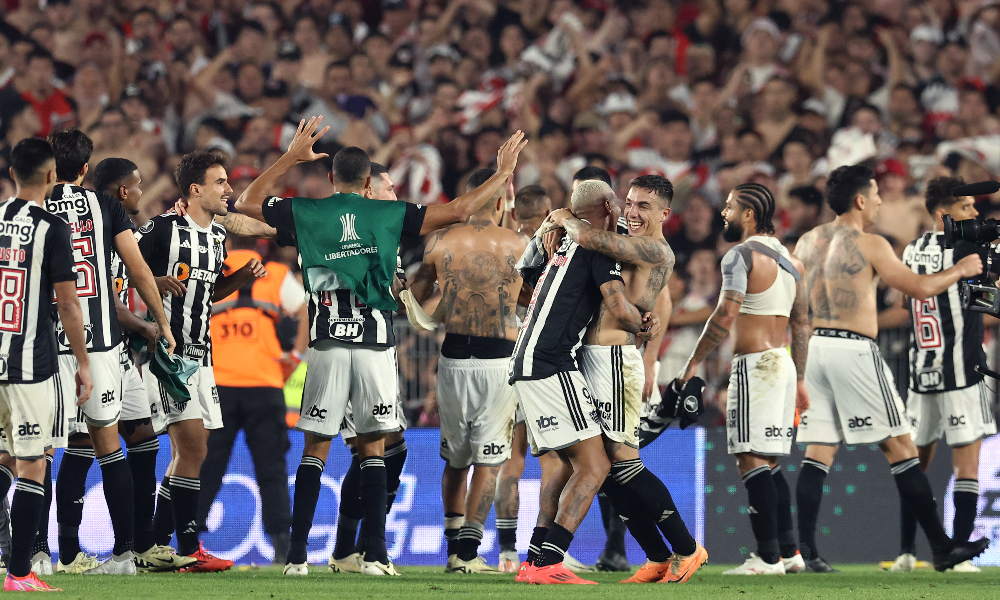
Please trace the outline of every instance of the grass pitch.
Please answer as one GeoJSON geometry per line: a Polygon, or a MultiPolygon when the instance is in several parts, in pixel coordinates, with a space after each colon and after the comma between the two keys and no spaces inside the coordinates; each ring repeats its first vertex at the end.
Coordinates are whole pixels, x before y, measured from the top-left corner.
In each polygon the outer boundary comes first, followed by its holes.
{"type": "Polygon", "coordinates": [[[618,585],[624,574],[600,573],[582,575],[601,584],[597,586],[534,586],[515,583],[512,575],[445,575],[442,568],[400,567],[403,576],[399,578],[376,578],[367,576],[329,573],[324,566],[312,568],[308,577],[284,577],[278,568],[245,568],[217,574],[141,574],[135,577],[63,575],[57,574],[43,579],[65,590],[60,598],[110,600],[144,598],[181,598],[188,600],[235,598],[243,600],[287,600],[332,597],[350,600],[387,599],[408,600],[466,598],[494,598],[498,600],[583,598],[640,600],[645,598],[695,600],[734,599],[822,599],[849,598],[952,599],[995,598],[1000,580],[1000,568],[987,568],[978,574],[939,573],[922,569],[904,575],[882,571],[875,565],[835,565],[844,572],[830,575],[801,574],[776,577],[754,576],[748,577],[724,576],[720,573],[729,566],[706,566],[686,584],[618,585]]]}

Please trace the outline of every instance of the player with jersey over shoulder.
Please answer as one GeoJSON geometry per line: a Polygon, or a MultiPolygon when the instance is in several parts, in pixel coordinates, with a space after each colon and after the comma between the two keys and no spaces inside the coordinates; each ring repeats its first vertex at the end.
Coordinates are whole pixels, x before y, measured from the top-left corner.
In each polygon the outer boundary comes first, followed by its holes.
{"type": "Polygon", "coordinates": [[[301,413],[297,428],[305,433],[305,449],[296,476],[290,550],[284,574],[308,574],[306,545],[320,489],[320,480],[333,436],[337,436],[350,399],[355,428],[360,468],[364,546],[363,575],[398,575],[388,556],[385,540],[387,473],[384,457],[386,433],[401,430],[397,409],[399,398],[392,315],[397,303],[391,292],[399,242],[402,235],[417,236],[464,220],[482,208],[513,171],[519,151],[527,144],[521,131],[514,134],[498,151],[498,172],[479,188],[446,204],[424,207],[408,203],[387,202],[363,198],[370,185],[370,160],[361,148],[343,148],[333,159],[330,177],[337,193],[328,199],[282,198],[266,196],[279,177],[296,164],[326,157],[313,151],[313,145],[330,127],[319,129],[323,117],[302,120],[287,152],[246,189],[236,205],[242,213],[277,227],[279,244],[297,245],[309,293],[310,346],[301,413]]]}
{"type": "MultiPolygon", "coordinates": [[[[30,137],[15,144],[10,155],[10,174],[16,183],[16,196],[0,203],[0,371],[0,453],[14,458],[17,481],[11,504],[11,553],[2,590],[37,592],[62,591],[41,581],[31,567],[32,553],[42,513],[48,510],[45,494],[46,456],[56,441],[51,434],[58,414],[66,408],[55,401],[59,366],[54,333],[54,312],[58,312],[67,341],[76,359],[74,397],[79,405],[87,403],[93,388],[81,305],[77,293],[69,225],[42,208],[56,183],[56,160],[50,144],[44,140],[30,137]],[[54,295],[56,311],[51,310],[54,295]]],[[[3,496],[7,494],[14,475],[5,468],[3,496]]]]}
{"type": "Polygon", "coordinates": [[[982,273],[982,261],[978,254],[968,255],[946,270],[924,275],[916,274],[899,260],[886,238],[863,231],[875,222],[881,201],[873,172],[865,166],[842,166],[831,173],[826,186],[827,202],[838,216],[834,221],[811,230],[800,239],[794,253],[804,263],[812,316],[813,335],[809,342],[806,383],[811,405],[802,413],[796,441],[808,444],[796,485],[800,545],[805,560],[819,559],[815,539],[816,522],[823,493],[823,482],[840,444],[878,444],[888,460],[901,498],[915,515],[931,544],[935,569],[941,571],[979,555],[990,545],[986,537],[973,542],[949,539],[941,523],[929,481],[920,468],[918,454],[895,384],[874,340],[878,333],[874,280],[877,276],[909,297],[924,300],[939,295],[960,280],[982,273]]]}
{"type": "MultiPolygon", "coordinates": [[[[926,472],[934,455],[938,439],[944,435],[951,449],[955,480],[953,495],[954,508],[953,539],[967,541],[974,530],[979,494],[978,468],[982,439],[996,433],[997,429],[986,385],[976,367],[985,363],[986,358],[982,343],[984,332],[982,313],[962,310],[957,282],[940,294],[923,300],[910,299],[909,304],[913,329],[909,352],[909,394],[906,408],[922,469],[926,472]]],[[[973,196],[954,196],[952,190],[964,184],[961,178],[940,177],[928,182],[925,194],[927,211],[935,218],[935,228],[908,244],[903,254],[903,262],[916,274],[936,273],[951,267],[965,256],[976,253],[984,260],[987,249],[958,239],[953,248],[944,248],[942,215],[950,215],[956,222],[978,217],[973,196]]],[[[901,552],[890,570],[896,572],[912,571],[915,567],[914,549],[917,523],[913,513],[903,501],[901,508],[901,552]]],[[[961,572],[980,572],[979,568],[966,561],[952,568],[961,572]]]]}
{"type": "MultiPolygon", "coordinates": [[[[105,494],[115,535],[115,543],[110,560],[86,570],[81,563],[90,562],[80,549],[78,538],[69,535],[60,537],[59,569],[90,574],[135,574],[134,553],[134,484],[120,444],[118,423],[122,415],[122,387],[121,346],[124,342],[117,312],[117,292],[111,271],[112,258],[116,253],[131,273],[133,283],[147,305],[157,327],[147,331],[151,342],[164,336],[170,348],[173,339],[153,275],[143,258],[133,235],[133,224],[119,201],[103,193],[79,187],[88,171],[93,142],[81,131],[72,129],[51,134],[48,138],[55,152],[59,182],[46,204],[46,209],[70,223],[78,293],[83,311],[95,383],[94,397],[78,408],[69,420],[68,440],[70,459],[60,465],[59,482],[72,480],[72,484],[57,485],[57,506],[59,515],[74,512],[73,505],[81,499],[90,457],[74,462],[73,452],[86,452],[91,446],[102,471],[105,494]]],[[[73,396],[72,374],[75,370],[75,356],[61,343],[60,354],[60,391],[64,402],[73,396]]],[[[50,564],[45,554],[36,554],[36,561],[45,570],[50,564]]],[[[62,342],[61,330],[57,324],[57,338],[62,342]]],[[[66,533],[74,533],[71,525],[66,533]]]]}
{"type": "Polygon", "coordinates": [[[682,383],[691,379],[712,350],[732,331],[733,359],[726,408],[727,445],[729,454],[734,455],[750,503],[749,518],[758,549],[740,566],[724,573],[736,575],[771,575],[808,569],[796,549],[791,513],[790,490],[780,470],[778,457],[790,454],[796,406],[804,410],[809,404],[804,382],[809,334],[807,290],[800,277],[804,265],[787,251],[774,235],[773,216],[776,202],[769,189],[755,182],[737,185],[729,195],[722,213],[725,223],[723,238],[728,242],[739,242],[722,258],[723,289],[717,306],[679,378],[682,383]],[[786,336],[790,326],[792,334],[791,357],[786,350],[786,336]]]}

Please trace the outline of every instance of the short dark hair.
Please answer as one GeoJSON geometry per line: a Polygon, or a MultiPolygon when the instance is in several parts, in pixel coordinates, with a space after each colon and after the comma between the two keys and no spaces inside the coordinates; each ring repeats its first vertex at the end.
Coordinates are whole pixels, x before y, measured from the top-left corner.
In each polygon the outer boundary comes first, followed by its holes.
{"type": "Polygon", "coordinates": [[[357,147],[347,147],[336,153],[332,161],[331,170],[335,181],[345,184],[363,184],[370,175],[371,171],[371,162],[367,154],[361,149],[357,147]]]}
{"type": "Polygon", "coordinates": [[[875,176],[871,169],[863,165],[856,165],[852,166],[842,166],[834,170],[829,176],[826,186],[827,203],[837,215],[842,215],[850,210],[857,195],[867,193],[875,176]]]}
{"type": "Polygon", "coordinates": [[[31,61],[37,58],[40,58],[54,63],[54,59],[51,53],[41,47],[36,45],[34,49],[26,56],[25,64],[30,64],[31,61]]]}
{"type": "Polygon", "coordinates": [[[495,174],[495,170],[487,168],[481,168],[473,172],[469,177],[466,184],[466,192],[469,192],[481,186],[495,174]]]}
{"type": "Polygon", "coordinates": [[[80,177],[81,171],[89,161],[93,151],[93,142],[84,132],[74,128],[49,134],[47,140],[50,144],[56,158],[57,165],[56,174],[59,181],[73,181],[80,177]]]}
{"type": "Polygon", "coordinates": [[[751,183],[738,184],[733,190],[736,194],[736,198],[738,202],[754,211],[757,232],[763,234],[774,234],[774,227],[772,221],[776,205],[774,197],[768,188],[760,183],[751,183]]]}
{"type": "Polygon", "coordinates": [[[10,153],[10,165],[18,182],[26,184],[39,184],[40,169],[50,160],[55,158],[51,145],[44,139],[33,137],[24,139],[15,144],[10,153]]]}
{"type": "Polygon", "coordinates": [[[607,170],[594,166],[586,166],[577,171],[573,176],[573,181],[580,181],[593,180],[602,181],[613,187],[611,177],[607,170]]]}
{"type": "Polygon", "coordinates": [[[112,157],[102,160],[95,168],[93,174],[93,182],[95,189],[109,194],[114,196],[118,187],[130,176],[139,169],[137,165],[130,160],[124,158],[112,157]]]}
{"type": "Polygon", "coordinates": [[[958,201],[958,197],[954,196],[952,190],[957,187],[965,184],[965,180],[960,177],[939,177],[928,182],[925,194],[925,205],[929,214],[934,215],[936,209],[940,207],[946,208],[958,201]]]}
{"type": "Polygon", "coordinates": [[[804,204],[808,206],[815,206],[818,210],[822,208],[823,198],[823,194],[813,186],[803,186],[794,188],[788,192],[788,196],[793,196],[797,198],[804,204]]]}
{"type": "Polygon", "coordinates": [[[379,163],[371,162],[370,165],[370,175],[373,179],[382,175],[388,173],[388,169],[383,165],[379,163]]]}
{"type": "Polygon", "coordinates": [[[548,196],[546,190],[540,185],[534,184],[523,187],[515,194],[514,205],[514,212],[515,216],[518,220],[522,220],[541,216],[544,211],[544,201],[548,196]]]}
{"type": "Polygon", "coordinates": [[[665,202],[668,207],[670,207],[674,193],[674,189],[672,183],[664,176],[652,175],[642,175],[632,180],[629,187],[635,187],[652,193],[665,202]]]}
{"type": "Polygon", "coordinates": [[[226,167],[225,158],[219,153],[206,150],[198,150],[183,156],[174,173],[176,182],[184,198],[190,197],[190,186],[194,184],[205,185],[207,170],[214,166],[226,167]]]}
{"type": "Polygon", "coordinates": [[[690,118],[684,113],[675,109],[668,109],[659,113],[660,124],[664,126],[676,122],[683,122],[686,126],[690,127],[690,118]]]}

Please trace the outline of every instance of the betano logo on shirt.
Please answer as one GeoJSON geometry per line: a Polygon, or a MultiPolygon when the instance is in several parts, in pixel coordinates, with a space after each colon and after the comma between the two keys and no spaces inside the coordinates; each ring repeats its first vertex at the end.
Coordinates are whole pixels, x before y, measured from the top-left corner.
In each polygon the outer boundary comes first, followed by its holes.
{"type": "Polygon", "coordinates": [[[175,264],[173,271],[173,276],[180,281],[184,281],[190,279],[197,281],[204,281],[211,284],[215,283],[218,276],[217,272],[199,268],[192,268],[187,263],[179,262],[175,264]]]}

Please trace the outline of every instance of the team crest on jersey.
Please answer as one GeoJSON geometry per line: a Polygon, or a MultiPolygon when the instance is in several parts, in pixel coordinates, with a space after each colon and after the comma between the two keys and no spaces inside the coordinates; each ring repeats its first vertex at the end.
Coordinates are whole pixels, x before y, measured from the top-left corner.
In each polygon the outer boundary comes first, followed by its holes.
{"type": "Polygon", "coordinates": [[[149,233],[154,227],[154,220],[149,220],[138,229],[139,232],[145,234],[149,233]]]}

